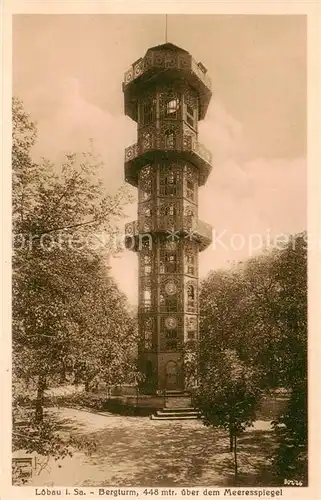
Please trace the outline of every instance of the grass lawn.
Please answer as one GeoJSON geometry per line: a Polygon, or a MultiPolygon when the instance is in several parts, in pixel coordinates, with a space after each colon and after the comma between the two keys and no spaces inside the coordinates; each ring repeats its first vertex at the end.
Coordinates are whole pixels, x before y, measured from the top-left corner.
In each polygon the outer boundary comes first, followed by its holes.
{"type": "MultiPolygon", "coordinates": [[[[53,411],[59,419],[65,432],[95,440],[97,444],[95,452],[89,456],[77,451],[72,458],[67,458],[59,462],[52,460],[40,474],[34,476],[31,484],[35,486],[41,485],[56,486],[62,485],[71,486],[222,486],[234,485],[233,466],[233,458],[229,450],[229,441],[225,432],[217,429],[206,428],[199,420],[181,421],[153,421],[146,417],[135,417],[117,416],[108,413],[100,414],[68,408],[60,408],[53,411]]],[[[274,444],[269,422],[259,420],[253,428],[248,430],[239,440],[239,486],[275,486],[269,468],[269,457],[274,444]]]]}

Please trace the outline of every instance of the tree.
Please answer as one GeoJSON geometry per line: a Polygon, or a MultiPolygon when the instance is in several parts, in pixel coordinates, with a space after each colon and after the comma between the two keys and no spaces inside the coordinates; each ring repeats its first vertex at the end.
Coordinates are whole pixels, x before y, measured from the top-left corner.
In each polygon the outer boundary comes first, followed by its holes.
{"type": "MultiPolygon", "coordinates": [[[[50,382],[64,375],[70,364],[84,360],[88,375],[98,356],[103,366],[104,356],[110,358],[117,353],[122,362],[118,364],[118,377],[126,364],[126,353],[132,343],[133,322],[128,311],[126,300],[113,281],[106,266],[106,254],[119,251],[112,238],[124,213],[125,204],[131,199],[123,187],[114,194],[106,194],[98,174],[103,166],[92,150],[82,155],[67,155],[65,162],[60,166],[44,160],[36,164],[32,159],[32,148],[36,139],[36,128],[18,99],[13,98],[12,178],[13,182],[13,228],[14,244],[12,290],[13,303],[12,316],[14,426],[23,411],[25,422],[29,422],[29,440],[41,452],[40,439],[30,439],[36,432],[48,443],[55,432],[45,433],[44,428],[48,421],[44,422],[44,396],[46,388],[50,382]],[[21,407],[21,383],[28,384],[33,383],[36,389],[35,420],[21,407]],[[102,234],[106,241],[98,241],[102,234]]],[[[25,443],[19,432],[14,430],[13,447],[18,447],[25,443]]]]}
{"type": "Polygon", "coordinates": [[[199,369],[199,355],[198,344],[193,340],[189,340],[183,344],[181,352],[181,356],[179,362],[181,362],[183,367],[184,373],[184,377],[185,389],[192,391],[194,391],[197,386],[198,379],[199,375],[198,371],[199,369]]]}
{"type": "Polygon", "coordinates": [[[284,385],[290,392],[289,402],[285,410],[275,422],[274,426],[279,444],[277,454],[274,459],[274,466],[278,475],[284,478],[299,480],[303,483],[307,483],[308,411],[307,406],[308,400],[307,361],[307,250],[306,233],[302,233],[292,237],[289,242],[279,256],[274,269],[275,277],[279,285],[279,300],[276,312],[283,326],[281,375],[284,385]]]}
{"type": "Polygon", "coordinates": [[[201,337],[200,346],[200,373],[205,377],[219,354],[226,349],[234,349],[242,361],[258,368],[263,376],[256,382],[266,389],[285,388],[290,397],[286,410],[274,424],[280,444],[279,453],[275,460],[280,475],[286,477],[295,476],[295,471],[301,470],[304,477],[307,442],[307,265],[306,232],[292,236],[280,249],[273,249],[239,264],[232,269],[211,272],[202,284],[200,299],[200,309],[201,313],[200,326],[201,337]]]}
{"type": "Polygon", "coordinates": [[[214,360],[206,374],[203,374],[200,384],[195,396],[195,404],[200,409],[202,420],[205,426],[221,427],[229,432],[230,444],[230,451],[234,453],[234,461],[235,483],[237,480],[238,473],[237,450],[237,438],[247,427],[251,425],[255,419],[255,414],[260,401],[261,391],[257,383],[259,375],[257,370],[253,367],[246,364],[240,360],[236,352],[231,350],[224,350],[214,360]]]}

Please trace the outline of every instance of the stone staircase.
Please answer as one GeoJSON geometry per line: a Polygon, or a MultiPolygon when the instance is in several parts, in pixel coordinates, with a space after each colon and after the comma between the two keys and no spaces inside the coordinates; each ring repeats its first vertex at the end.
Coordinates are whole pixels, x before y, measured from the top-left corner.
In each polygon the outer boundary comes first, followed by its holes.
{"type": "Polygon", "coordinates": [[[163,409],[159,410],[149,418],[153,420],[188,420],[197,419],[199,416],[199,411],[191,406],[191,397],[186,393],[179,391],[166,391],[166,403],[163,409]]]}

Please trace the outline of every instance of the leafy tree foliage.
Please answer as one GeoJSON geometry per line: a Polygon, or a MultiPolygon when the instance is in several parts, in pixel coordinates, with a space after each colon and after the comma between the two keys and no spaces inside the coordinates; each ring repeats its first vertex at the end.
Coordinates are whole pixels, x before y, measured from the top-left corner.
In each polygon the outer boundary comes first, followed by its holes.
{"type": "Polygon", "coordinates": [[[80,381],[85,381],[87,386],[96,375],[111,383],[132,377],[136,367],[133,358],[133,346],[135,342],[135,321],[129,310],[126,299],[113,280],[106,265],[106,255],[118,251],[117,244],[109,238],[117,231],[119,221],[124,215],[125,204],[131,199],[123,187],[114,194],[106,194],[98,175],[104,165],[95,156],[92,150],[80,156],[68,154],[63,165],[55,165],[47,161],[36,163],[32,161],[32,148],[36,140],[36,127],[24,110],[23,103],[14,97],[13,104],[13,134],[12,157],[13,183],[13,230],[14,244],[12,290],[13,302],[12,316],[13,372],[13,390],[14,448],[26,447],[26,443],[40,453],[44,453],[44,446],[63,456],[66,447],[59,440],[48,420],[44,421],[44,402],[45,390],[51,382],[63,382],[67,374],[73,372],[80,381]],[[34,419],[32,414],[26,410],[22,395],[22,388],[31,384],[35,385],[37,394],[34,419]],[[21,422],[22,413],[24,422],[24,440],[16,428],[21,422]],[[55,436],[57,448],[50,438],[55,436]]]}
{"type": "Polygon", "coordinates": [[[257,384],[258,376],[257,369],[249,366],[245,363],[241,361],[235,351],[230,350],[226,350],[217,355],[206,374],[203,374],[199,388],[195,396],[195,403],[201,411],[203,423],[207,426],[221,427],[229,432],[230,440],[230,451],[234,451],[235,480],[237,480],[238,469],[237,460],[237,438],[255,419],[255,413],[260,400],[261,391],[257,384]]]}
{"type": "Polygon", "coordinates": [[[289,238],[288,242],[281,248],[270,251],[235,266],[231,269],[212,272],[202,284],[200,299],[201,320],[200,365],[201,378],[207,381],[207,374],[215,362],[220,362],[222,352],[227,349],[235,350],[244,363],[257,367],[262,375],[257,381],[261,388],[269,388],[284,387],[290,395],[289,403],[286,411],[275,424],[280,443],[279,454],[275,461],[279,474],[288,478],[296,476],[294,471],[301,470],[304,476],[307,441],[307,266],[306,233],[301,233],[289,238]]]}

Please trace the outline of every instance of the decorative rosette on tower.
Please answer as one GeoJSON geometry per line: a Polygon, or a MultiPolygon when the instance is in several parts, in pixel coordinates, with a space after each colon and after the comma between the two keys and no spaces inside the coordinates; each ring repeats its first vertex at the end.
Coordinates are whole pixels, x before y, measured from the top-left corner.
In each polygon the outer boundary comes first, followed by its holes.
{"type": "Polygon", "coordinates": [[[211,153],[198,142],[198,121],[204,118],[211,96],[211,83],[205,67],[200,63],[196,63],[188,52],[170,43],[166,43],[149,49],[144,57],[135,62],[125,74],[123,89],[125,100],[125,113],[138,123],[138,141],[125,149],[125,180],[138,189],[138,220],[126,225],[126,246],[137,252],[139,259],[139,288],[138,316],[140,337],[139,352],[141,367],[146,379],[144,390],[153,393],[161,389],[183,390],[187,382],[184,373],[183,351],[185,342],[196,343],[199,337],[198,317],[199,313],[198,298],[198,254],[212,242],[212,227],[198,219],[198,188],[205,183],[211,171],[211,153]]]}

